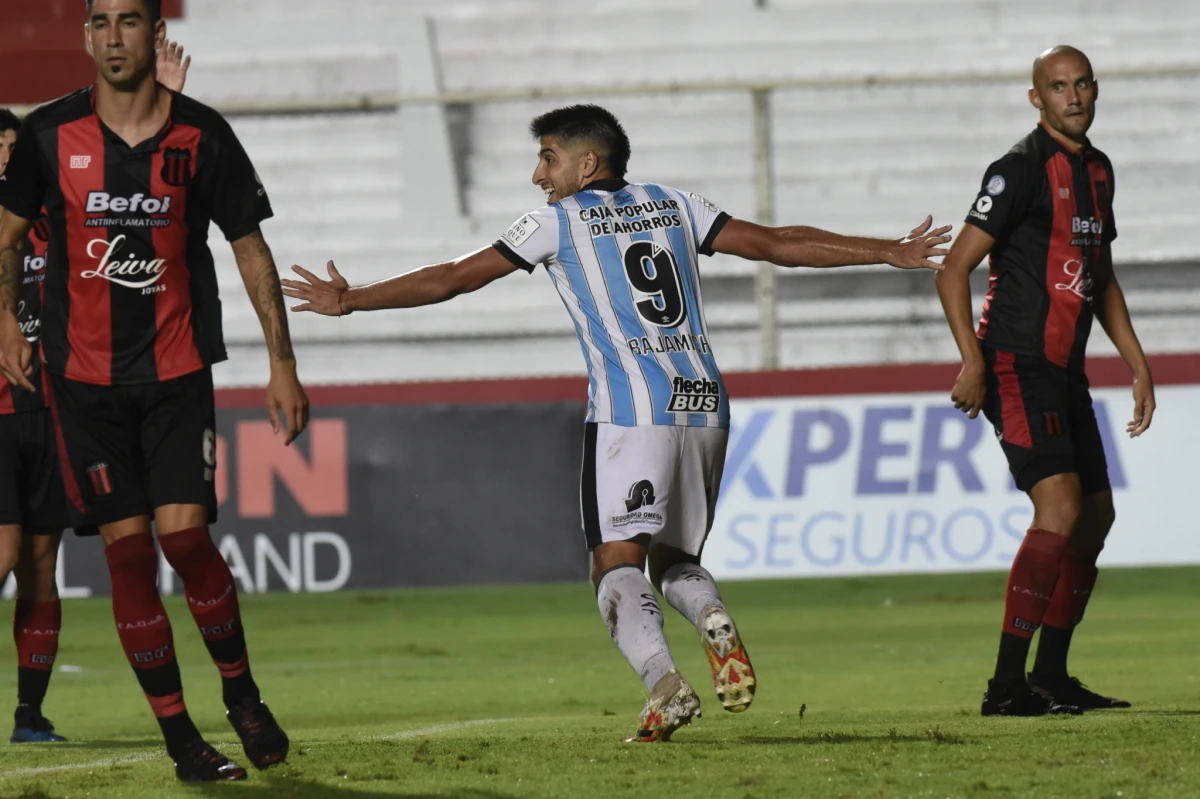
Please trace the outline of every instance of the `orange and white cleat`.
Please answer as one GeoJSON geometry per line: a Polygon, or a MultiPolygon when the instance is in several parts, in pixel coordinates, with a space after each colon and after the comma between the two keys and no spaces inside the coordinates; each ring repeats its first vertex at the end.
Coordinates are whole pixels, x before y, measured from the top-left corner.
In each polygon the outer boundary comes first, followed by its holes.
{"type": "Polygon", "coordinates": [[[735,624],[726,610],[718,605],[708,605],[703,610],[698,628],[712,671],[716,695],[726,710],[737,713],[746,710],[753,700],[756,689],[756,676],[735,624]]]}
{"type": "Polygon", "coordinates": [[[627,738],[626,742],[652,743],[659,741],[668,741],[675,731],[691,722],[692,718],[701,716],[700,701],[693,688],[682,677],[677,670],[672,669],[657,682],[641,715],[638,729],[634,736],[627,738]]]}

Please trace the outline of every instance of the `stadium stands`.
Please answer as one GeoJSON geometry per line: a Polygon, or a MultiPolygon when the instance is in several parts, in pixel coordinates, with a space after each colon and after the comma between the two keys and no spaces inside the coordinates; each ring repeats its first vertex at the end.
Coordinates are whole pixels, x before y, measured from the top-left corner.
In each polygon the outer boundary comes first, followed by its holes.
{"type": "MultiPolygon", "coordinates": [[[[516,0],[360,0],[337,8],[316,0],[208,0],[188,5],[188,17],[171,28],[198,58],[188,91],[217,104],[344,101],[349,97],[585,87],[623,118],[635,143],[631,177],[670,183],[704,194],[737,215],[754,217],[751,99],[747,91],[679,91],[638,96],[608,95],[614,85],[829,80],[828,88],[783,88],[772,95],[776,220],[879,235],[902,235],[926,213],[959,224],[985,168],[1033,125],[1020,76],[1037,50],[1064,39],[1091,53],[1103,87],[1094,140],[1111,155],[1118,172],[1116,208],[1121,237],[1114,246],[1144,338],[1153,350],[1187,349],[1200,333],[1200,284],[1183,265],[1200,257],[1188,227],[1200,178],[1200,7],[1180,0],[1119,3],[1051,2],[770,0],[762,10],[752,1],[612,0],[597,6],[516,0]],[[1105,78],[1105,74],[1179,66],[1192,68],[1173,77],[1105,78]],[[1015,76],[1005,80],[938,82],[937,75],[1015,76]],[[412,81],[416,51],[431,60],[428,79],[412,81]],[[871,74],[875,85],[852,83],[871,74]]],[[[334,256],[355,281],[371,280],[487,244],[542,197],[529,181],[534,155],[525,131],[529,119],[560,99],[459,104],[425,119],[420,130],[446,140],[447,156],[413,144],[416,111],[236,117],[235,123],[271,192],[278,218],[266,229],[282,265],[320,266],[334,256]]],[[[359,341],[373,363],[370,379],[580,371],[570,324],[545,277],[513,278],[443,308],[343,320],[297,319],[297,333],[316,380],[365,379],[360,362],[346,363],[344,343],[359,341]]],[[[844,273],[788,273],[780,288],[783,364],[790,365],[950,358],[954,354],[928,277],[866,268],[844,273]]],[[[705,293],[716,345],[727,368],[749,368],[758,363],[749,265],[717,258],[709,266],[705,293]]],[[[238,354],[226,382],[258,380],[257,325],[228,259],[222,254],[229,336],[238,354]]]]}

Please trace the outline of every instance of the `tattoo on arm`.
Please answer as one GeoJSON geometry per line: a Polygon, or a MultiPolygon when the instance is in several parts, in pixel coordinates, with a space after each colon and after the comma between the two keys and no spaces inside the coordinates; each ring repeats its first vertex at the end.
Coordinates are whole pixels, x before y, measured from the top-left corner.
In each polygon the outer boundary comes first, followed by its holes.
{"type": "Polygon", "coordinates": [[[13,245],[0,249],[0,311],[16,313],[23,274],[23,262],[21,249],[13,245]]]}
{"type": "Polygon", "coordinates": [[[285,302],[271,250],[259,232],[250,235],[248,242],[247,262],[243,267],[243,276],[251,299],[263,328],[267,346],[273,361],[295,360],[287,319],[285,302]]]}

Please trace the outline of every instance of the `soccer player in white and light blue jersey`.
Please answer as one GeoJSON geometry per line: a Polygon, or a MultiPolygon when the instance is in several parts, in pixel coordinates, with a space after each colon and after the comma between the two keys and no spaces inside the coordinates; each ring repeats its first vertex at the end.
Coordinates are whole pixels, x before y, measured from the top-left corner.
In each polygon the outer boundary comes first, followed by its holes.
{"type": "Polygon", "coordinates": [[[546,192],[547,205],[521,217],[490,248],[367,286],[351,287],[330,261],[328,281],[294,266],[303,280],[283,280],[285,295],[305,301],[292,309],[336,316],[362,310],[417,307],[447,300],[520,270],[531,272],[544,265],[576,327],[590,379],[581,492],[583,525],[600,612],[617,647],[644,682],[649,695],[633,741],[662,741],[701,712],[699,697],[676,669],[663,632],[663,615],[653,587],[697,628],[711,665],[716,693],[724,708],[738,713],[750,706],[756,686],[755,674],[736,628],[700,555],[712,523],[724,463],[729,422],[729,401],[705,323],[699,276],[699,256],[719,252],[784,266],[830,267],[877,263],[939,270],[949,226],[931,230],[931,217],[900,241],[847,237],[807,227],[769,228],[732,218],[704,198],[661,185],[625,181],[631,145],[617,118],[598,106],[576,104],[534,118],[530,131],[540,146],[533,181],[546,192]]]}

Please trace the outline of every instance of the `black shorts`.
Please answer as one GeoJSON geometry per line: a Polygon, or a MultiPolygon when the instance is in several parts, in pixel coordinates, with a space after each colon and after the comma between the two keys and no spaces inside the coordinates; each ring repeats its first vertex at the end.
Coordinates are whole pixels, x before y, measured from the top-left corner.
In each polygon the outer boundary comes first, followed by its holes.
{"type": "Polygon", "coordinates": [[[1018,488],[1027,492],[1042,479],[1059,474],[1078,473],[1084,497],[1110,488],[1104,445],[1094,411],[1086,375],[1059,367],[1041,357],[1011,353],[984,345],[983,349],[987,368],[987,393],[983,410],[996,432],[1018,488]]]}
{"type": "Polygon", "coordinates": [[[217,505],[215,486],[216,454],[214,393],[211,372],[208,368],[165,382],[123,386],[101,386],[73,381],[56,375],[50,376],[51,402],[70,465],[67,488],[74,500],[72,509],[90,524],[101,525],[152,513],[158,508],[171,503],[206,506],[210,524],[216,521],[217,505]],[[78,490],[72,491],[72,478],[78,490]]]}
{"type": "Polygon", "coordinates": [[[0,415],[0,525],[20,525],[25,533],[37,535],[59,534],[71,524],[71,518],[63,482],[53,420],[49,409],[43,409],[0,415]]]}

